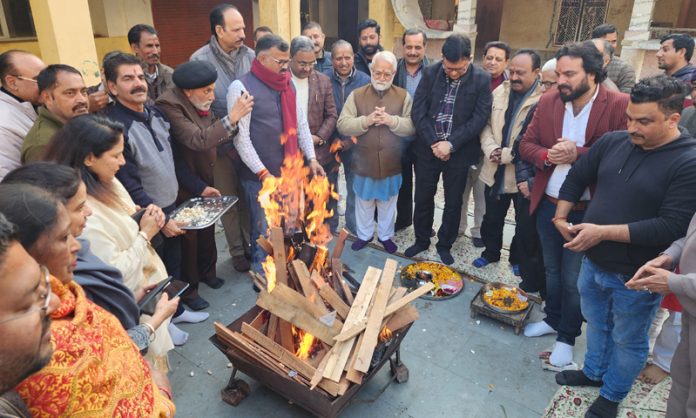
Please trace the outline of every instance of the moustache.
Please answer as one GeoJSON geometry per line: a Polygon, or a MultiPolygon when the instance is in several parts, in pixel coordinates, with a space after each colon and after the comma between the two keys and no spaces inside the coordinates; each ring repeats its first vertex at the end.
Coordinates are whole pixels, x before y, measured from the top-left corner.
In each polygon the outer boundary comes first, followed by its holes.
{"type": "Polygon", "coordinates": [[[152,54],[147,57],[150,58],[155,58],[159,59],[160,57],[160,55],[155,53],[152,54]]]}
{"type": "Polygon", "coordinates": [[[147,90],[144,88],[146,87],[136,87],[130,91],[130,94],[143,93],[147,93],[147,90]]]}
{"type": "Polygon", "coordinates": [[[85,109],[86,111],[88,108],[88,107],[86,103],[81,103],[76,105],[72,108],[73,113],[74,112],[76,112],[79,110],[85,109]]]}
{"type": "Polygon", "coordinates": [[[522,81],[518,80],[515,80],[511,81],[511,84],[517,84],[521,85],[523,84],[522,81]]]}

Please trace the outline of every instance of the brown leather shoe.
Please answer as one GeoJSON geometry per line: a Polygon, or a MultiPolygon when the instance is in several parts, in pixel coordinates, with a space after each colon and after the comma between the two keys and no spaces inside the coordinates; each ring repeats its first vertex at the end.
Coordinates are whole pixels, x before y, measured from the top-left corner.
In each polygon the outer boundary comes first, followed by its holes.
{"type": "Polygon", "coordinates": [[[244,255],[240,255],[236,256],[232,256],[232,264],[236,271],[241,272],[246,272],[250,270],[250,263],[244,255]]]}

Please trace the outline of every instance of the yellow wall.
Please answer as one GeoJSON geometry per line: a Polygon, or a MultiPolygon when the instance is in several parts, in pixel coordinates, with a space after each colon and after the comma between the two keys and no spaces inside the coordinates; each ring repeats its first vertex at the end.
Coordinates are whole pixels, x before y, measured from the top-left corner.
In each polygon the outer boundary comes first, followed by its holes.
{"type": "MultiPolygon", "coordinates": [[[[120,37],[104,38],[96,38],[94,39],[96,46],[98,58],[100,62],[104,55],[108,52],[115,50],[119,50],[130,53],[130,47],[125,36],[120,37]]],[[[28,51],[40,57],[41,55],[38,41],[12,41],[10,42],[0,42],[0,53],[12,49],[19,49],[28,51]]]]}
{"type": "Polygon", "coordinates": [[[8,50],[15,49],[24,50],[32,53],[38,56],[41,56],[38,41],[34,40],[28,41],[14,41],[0,42],[0,53],[8,50]]]}

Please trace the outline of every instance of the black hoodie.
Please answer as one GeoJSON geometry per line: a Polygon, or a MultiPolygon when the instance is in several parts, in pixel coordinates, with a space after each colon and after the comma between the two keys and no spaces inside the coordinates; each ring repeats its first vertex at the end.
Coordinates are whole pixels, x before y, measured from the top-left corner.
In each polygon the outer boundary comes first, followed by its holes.
{"type": "Polygon", "coordinates": [[[629,224],[630,243],[603,241],[586,251],[586,256],[601,268],[613,272],[631,276],[640,267],[663,251],[675,240],[684,236],[693,215],[696,211],[696,140],[685,131],[675,140],[661,147],[647,151],[632,143],[626,130],[606,133],[591,147],[589,152],[573,165],[560,191],[559,200],[577,202],[587,186],[596,185],[583,222],[601,225],[614,225],[629,224]]]}

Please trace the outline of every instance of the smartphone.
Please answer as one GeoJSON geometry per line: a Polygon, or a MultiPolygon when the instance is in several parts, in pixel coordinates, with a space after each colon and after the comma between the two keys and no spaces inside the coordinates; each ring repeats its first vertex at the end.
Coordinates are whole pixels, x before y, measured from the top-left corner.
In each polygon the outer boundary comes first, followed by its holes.
{"type": "Polygon", "coordinates": [[[165,287],[164,291],[166,292],[170,300],[180,296],[189,288],[190,284],[186,282],[176,279],[171,281],[169,285],[165,287]]]}
{"type": "Polygon", "coordinates": [[[169,286],[173,279],[174,278],[170,276],[158,283],[158,285],[144,296],[142,300],[138,304],[141,314],[153,315],[156,307],[157,300],[157,296],[163,292],[167,286],[169,286]]]}

